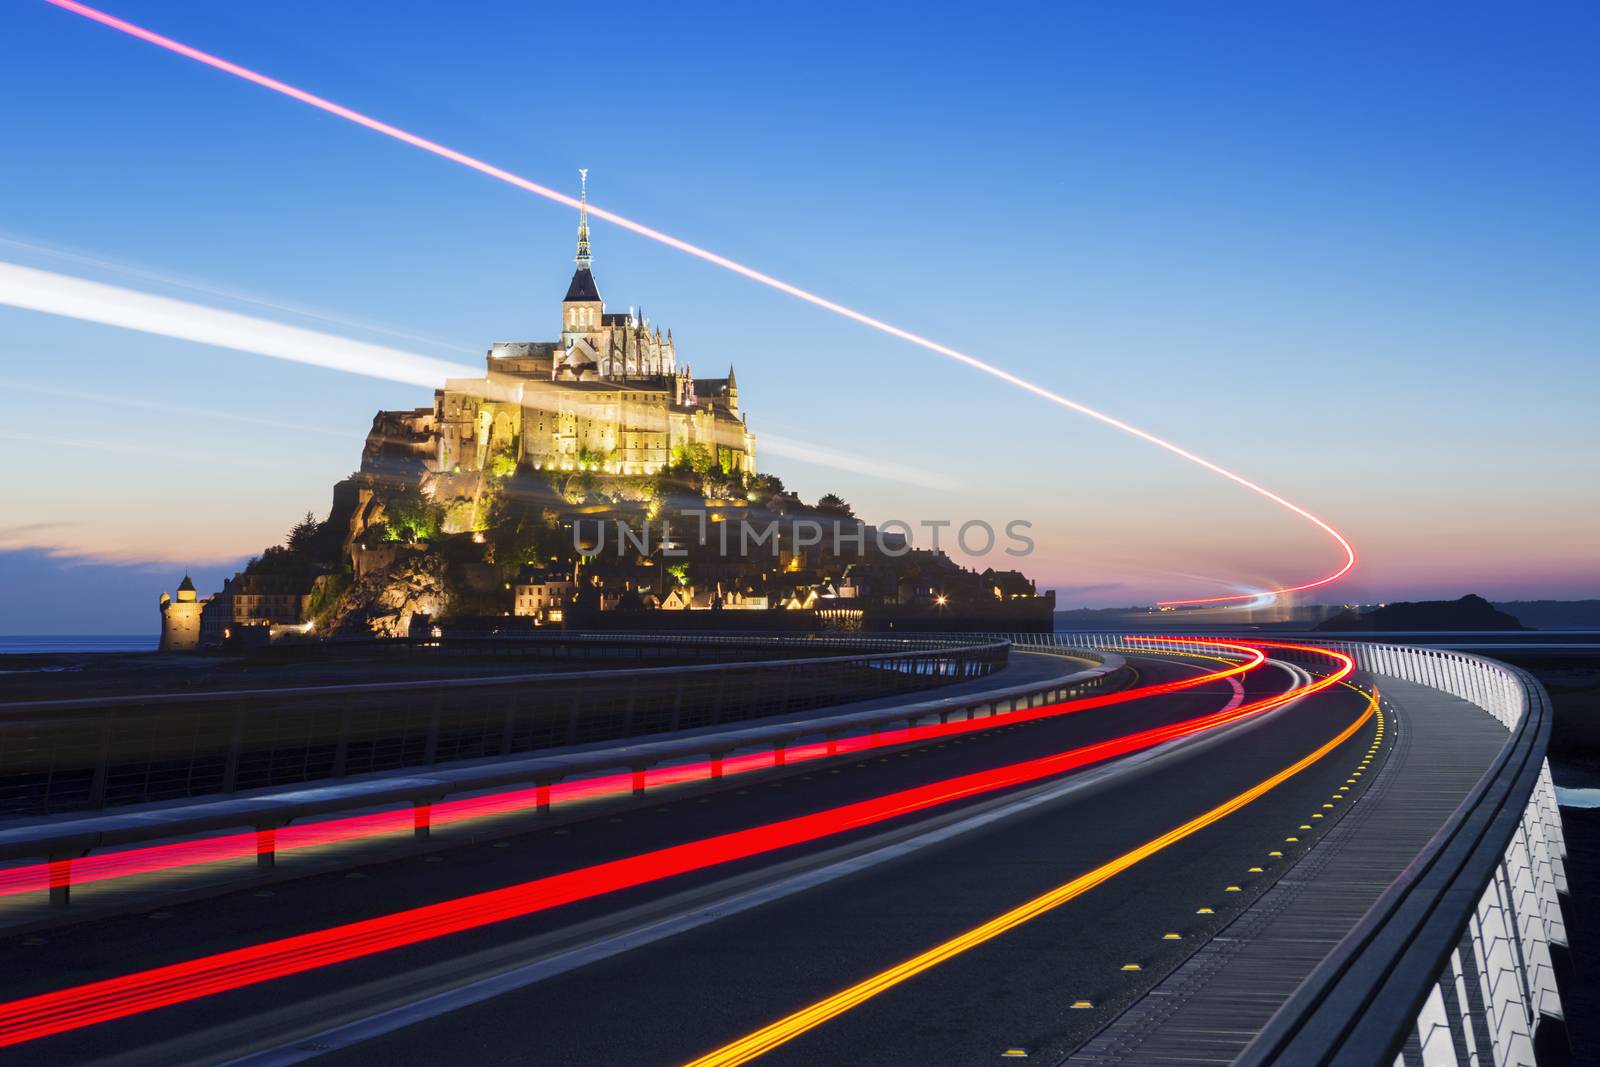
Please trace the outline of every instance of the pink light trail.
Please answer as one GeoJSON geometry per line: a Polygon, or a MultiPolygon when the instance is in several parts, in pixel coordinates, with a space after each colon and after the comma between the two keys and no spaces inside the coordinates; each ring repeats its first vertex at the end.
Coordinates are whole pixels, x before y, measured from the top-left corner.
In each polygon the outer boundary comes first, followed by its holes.
{"type": "Polygon", "coordinates": [[[1354,670],[1354,661],[1342,652],[1262,641],[1250,646],[1213,641],[1253,654],[1257,645],[1315,653],[1333,660],[1338,669],[1307,684],[1293,684],[1288,691],[1202,716],[1126,734],[1023,761],[934,781],[855,802],[632,855],[507,886],[239,948],[0,1003],[0,1048],[11,1046],[444,937],[659,881],[800,845],[1047,778],[1264,713],[1337,684],[1354,670]]]}
{"type": "MultiPolygon", "coordinates": [[[[828,299],[616,213],[589,204],[590,215],[858,323],[966,365],[1020,389],[1150,443],[1229,480],[1309,521],[1335,541],[1346,557],[1339,569],[1316,579],[1261,592],[1158,602],[1162,606],[1214,604],[1255,600],[1264,595],[1279,595],[1307,590],[1335,582],[1353,569],[1358,559],[1353,545],[1328,522],[1267,488],[1171,442],[1107,414],[1070,399],[977,358],[828,299]]],[[[316,95],[116,17],[75,0],[45,0],[51,4],[131,36],[291,98],[559,204],[578,209],[578,199],[316,95]]]]}
{"type": "MultiPolygon", "coordinates": [[[[1235,696],[1221,711],[1233,710],[1244,695],[1237,678],[1265,664],[1265,653],[1250,646],[1213,641],[1188,643],[1209,649],[1228,648],[1247,658],[1191,678],[1137,687],[974,719],[879,730],[822,741],[794,744],[781,749],[728,755],[722,759],[654,767],[641,772],[614,773],[429,804],[426,824],[438,829],[462,822],[629,793],[636,785],[651,789],[738,775],[770,768],[972,733],[1191,690],[1225,678],[1237,685],[1235,696]]],[[[281,827],[273,831],[269,848],[255,830],[0,869],[0,898],[66,885],[75,886],[246,858],[265,850],[280,854],[414,830],[420,809],[406,808],[281,827]]]]}

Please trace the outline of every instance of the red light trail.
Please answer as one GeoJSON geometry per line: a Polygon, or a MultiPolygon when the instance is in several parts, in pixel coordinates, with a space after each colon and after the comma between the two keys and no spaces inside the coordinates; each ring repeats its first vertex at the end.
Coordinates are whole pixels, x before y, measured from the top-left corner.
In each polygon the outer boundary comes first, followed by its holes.
{"type": "MultiPolygon", "coordinates": [[[[0,897],[45,890],[52,885],[80,885],[249,857],[268,850],[277,854],[414,830],[415,810],[408,808],[277,828],[267,849],[255,831],[110,852],[64,861],[26,865],[0,870],[0,897]]],[[[1227,648],[1250,657],[1244,662],[1189,678],[1005,713],[991,717],[895,729],[788,747],[783,752],[784,763],[790,764],[979,731],[1170,694],[1246,673],[1266,662],[1261,650],[1225,642],[1205,641],[1203,648],[1227,648]]],[[[635,788],[632,771],[437,803],[429,809],[429,823],[434,829],[469,820],[524,811],[544,803],[568,803],[630,793],[635,788]]],[[[711,760],[645,770],[646,789],[709,780],[716,773],[711,760]]],[[[725,757],[719,770],[726,777],[774,767],[777,755],[771,750],[725,757]]]]}
{"type": "MultiPolygon", "coordinates": [[[[1112,427],[1205,468],[1286,509],[1313,524],[1336,542],[1346,559],[1338,569],[1322,577],[1257,593],[1162,601],[1162,607],[1249,601],[1264,595],[1279,595],[1312,589],[1336,581],[1354,568],[1357,558],[1353,545],[1328,522],[1263,486],[1160,437],[1031,382],[980,359],[835,302],[686,241],[591,204],[590,215],[885,334],[956,361],[1027,392],[1112,427]]],[[[54,5],[151,44],[288,97],[546,199],[576,209],[580,206],[578,199],[296,87],[126,21],[74,0],[45,0],[54,5]]]]}
{"type": "Polygon", "coordinates": [[[1255,715],[1337,684],[1353,671],[1353,661],[1343,654],[1315,647],[1261,643],[1326,656],[1338,665],[1332,673],[1286,692],[1231,709],[1022,762],[960,776],[813,813],[677,845],[515,885],[55,991],[0,1004],[0,1047],[5,1047],[433,939],[862,828],[960,800],[1035,781],[1255,715]]]}
{"type": "Polygon", "coordinates": [[[1364,711],[1338,734],[1296,762],[1215,807],[1141,845],[894,966],[881,971],[684,1065],[688,1067],[735,1067],[762,1056],[825,1023],[946,962],[1062,906],[1144,860],[1232,814],[1334,751],[1376,714],[1379,698],[1374,688],[1364,711]]]}

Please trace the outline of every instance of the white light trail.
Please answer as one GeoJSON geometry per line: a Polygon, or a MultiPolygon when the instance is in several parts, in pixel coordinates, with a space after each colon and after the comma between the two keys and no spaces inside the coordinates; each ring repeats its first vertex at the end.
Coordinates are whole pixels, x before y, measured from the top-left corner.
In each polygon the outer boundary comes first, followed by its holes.
{"type": "MultiPolygon", "coordinates": [[[[482,380],[482,373],[470,366],[165,297],[0,261],[0,304],[388,380],[435,389],[449,379],[482,380]]],[[[903,464],[864,459],[786,438],[758,437],[758,446],[775,454],[847,472],[944,489],[955,485],[938,474],[903,464]]],[[[184,410],[145,401],[55,389],[59,395],[166,410],[184,410]]],[[[0,379],[0,387],[51,391],[44,388],[0,379]]],[[[517,402],[531,407],[539,400],[517,392],[517,402]]],[[[480,394],[489,399],[507,399],[485,387],[480,394]]],[[[300,430],[271,421],[242,417],[246,420],[300,430]]]]}
{"type": "Polygon", "coordinates": [[[474,349],[449,340],[402,331],[386,326],[333,315],[323,310],[289,304],[238,290],[162,271],[92,255],[69,247],[42,244],[0,234],[0,244],[28,255],[88,267],[97,272],[108,272],[158,287],[170,287],[249,306],[271,314],[277,314],[365,334],[378,334],[405,343],[416,343],[469,356],[479,354],[474,349]]]}
{"type": "Polygon", "coordinates": [[[907,483],[938,490],[952,491],[960,488],[960,484],[938,473],[896,462],[876,460],[866,456],[854,456],[786,437],[763,433],[757,436],[758,449],[762,452],[801,462],[864,475],[888,481],[907,483]]]}
{"type": "Polygon", "coordinates": [[[371,377],[434,388],[448,377],[476,376],[477,372],[465,365],[178,300],[0,261],[0,304],[296,362],[371,377]]]}

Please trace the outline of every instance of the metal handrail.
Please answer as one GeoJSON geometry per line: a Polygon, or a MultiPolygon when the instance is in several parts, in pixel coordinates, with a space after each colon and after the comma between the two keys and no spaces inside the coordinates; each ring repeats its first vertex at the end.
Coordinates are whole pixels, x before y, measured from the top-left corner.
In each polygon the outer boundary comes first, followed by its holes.
{"type": "Polygon", "coordinates": [[[53,904],[65,907],[70,897],[70,861],[94,850],[183,837],[233,827],[276,829],[302,818],[408,803],[423,809],[451,795],[520,784],[547,787],[572,775],[623,768],[638,771],[701,754],[717,760],[737,751],[769,747],[778,753],[802,739],[824,737],[831,741],[852,732],[875,731],[891,723],[913,726],[928,718],[944,722],[963,714],[969,719],[1002,714],[1075,696],[1104,687],[1127,670],[1125,660],[1113,653],[1099,653],[1097,666],[1038,682],[1024,683],[989,691],[820,718],[807,718],[600,750],[430,769],[425,775],[380,776],[282,792],[195,801],[161,809],[55,820],[0,831],[0,860],[47,858],[62,868],[48,890],[53,904]]]}
{"type": "Polygon", "coordinates": [[[701,754],[713,758],[740,750],[789,745],[808,737],[841,736],[849,730],[868,731],[893,723],[913,723],[929,717],[984,710],[990,716],[1034,705],[1033,698],[1106,679],[1125,668],[1121,657],[1108,655],[1102,664],[1047,681],[1020,684],[979,694],[941,698],[885,709],[776,723],[580,753],[558,753],[525,759],[430,769],[426,775],[387,776],[254,796],[203,800],[158,813],[143,811],[65,819],[0,830],[0,859],[38,856],[60,841],[91,841],[93,847],[170,837],[223,826],[246,825],[253,816],[270,815],[282,820],[424,798],[435,800],[454,793],[529,782],[552,784],[572,775],[621,768],[638,770],[701,754]]]}
{"type": "Polygon", "coordinates": [[[676,732],[925,689],[994,672],[1005,665],[1010,643],[992,639],[938,647],[779,659],[649,667],[627,671],[597,670],[249,690],[36,701],[0,705],[0,797],[13,814],[46,814],[209,795],[486,757],[507,757],[532,751],[676,732]]]}
{"type": "Polygon", "coordinates": [[[738,670],[789,669],[800,667],[858,665],[875,666],[886,662],[924,658],[952,653],[980,653],[1007,649],[1008,641],[990,641],[960,646],[780,660],[730,661],[706,664],[690,664],[630,669],[624,677],[613,670],[503,674],[467,678],[421,679],[397,682],[358,683],[193,692],[136,694],[122,696],[70,698],[0,703],[0,717],[78,710],[96,710],[157,705],[161,708],[217,700],[263,701],[283,698],[416,691],[448,686],[452,690],[521,684],[566,683],[643,677],[647,678],[738,670]]]}
{"type": "MultiPolygon", "coordinates": [[[[1522,693],[1520,711],[1508,725],[1510,737],[1458,808],[1358,923],[1309,974],[1234,1063],[1250,1067],[1281,1063],[1354,1067],[1395,1061],[1457,946],[1523,822],[1541,778],[1552,721],[1548,695],[1532,676],[1517,668],[1480,657],[1400,646],[1384,646],[1383,653],[1415,656],[1431,669],[1437,660],[1466,661],[1514,680],[1522,693]]],[[[1363,647],[1341,644],[1343,651],[1363,647]]]]}

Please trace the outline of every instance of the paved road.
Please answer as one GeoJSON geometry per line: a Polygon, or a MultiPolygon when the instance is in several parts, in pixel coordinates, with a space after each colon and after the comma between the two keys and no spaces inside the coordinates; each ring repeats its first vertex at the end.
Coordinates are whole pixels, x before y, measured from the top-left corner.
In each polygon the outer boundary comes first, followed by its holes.
{"type": "MultiPolygon", "coordinates": [[[[749,910],[327,1055],[329,1063],[492,1062],[642,1064],[683,1062],[889,966],[1039,894],[1215,805],[1310,751],[1355,718],[1363,702],[1339,688],[1132,773],[1072,792],[967,833],[749,910]]],[[[1269,881],[1299,848],[1282,843],[1346,774],[1366,740],[1358,734],[1345,748],[1248,807],[1036,920],[927,972],[782,1046],[765,1063],[982,1063],[1015,1046],[1047,1060],[1070,1049],[1161,975],[1269,881]]],[[[515,882],[1023,759],[1213,710],[1235,692],[1220,682],[1200,690],[1046,720],[768,780],[741,782],[714,796],[668,801],[636,813],[306,880],[53,932],[42,943],[0,942],[11,997],[43,991],[515,882]]],[[[210,1062],[352,1019],[574,944],[828,863],[1016,798],[1004,796],[738,863],[35,1043],[12,1053],[16,1062],[210,1062]]],[[[1152,657],[1137,658],[1146,681],[1176,678],[1193,671],[1152,657]]],[[[1280,671],[1252,674],[1248,689],[1279,691],[1288,680],[1280,671]]]]}

